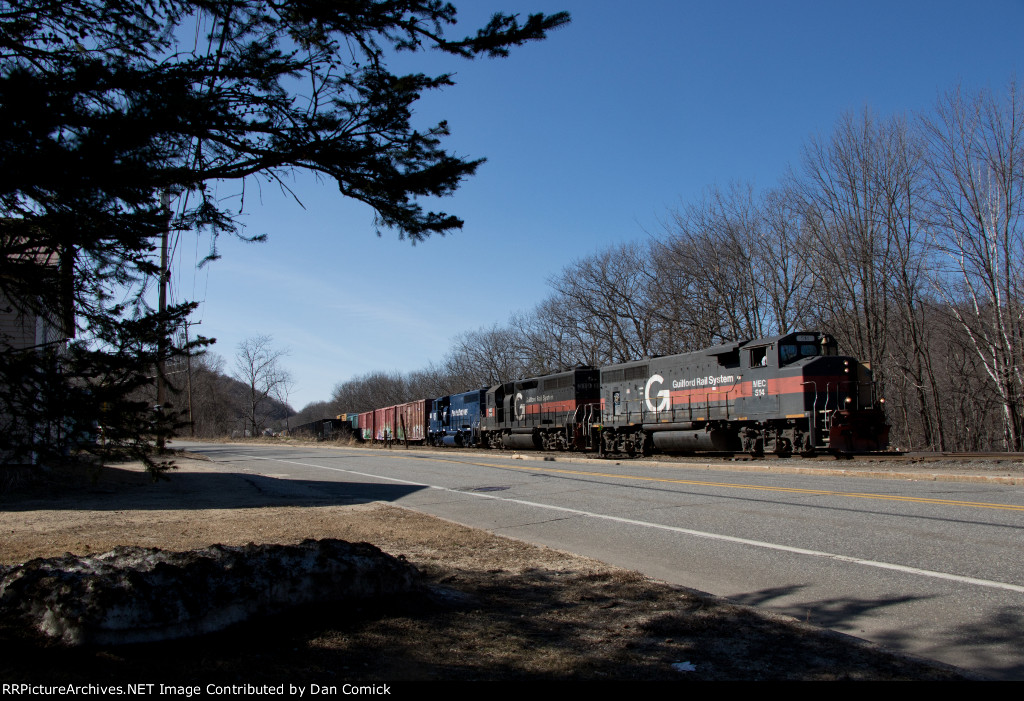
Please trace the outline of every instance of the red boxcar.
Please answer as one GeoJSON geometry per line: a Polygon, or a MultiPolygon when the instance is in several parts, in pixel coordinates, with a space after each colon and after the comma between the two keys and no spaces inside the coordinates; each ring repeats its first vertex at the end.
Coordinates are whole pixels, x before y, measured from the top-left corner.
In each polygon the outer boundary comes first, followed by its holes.
{"type": "Polygon", "coordinates": [[[374,410],[365,420],[360,414],[360,426],[364,440],[383,441],[390,440],[423,443],[427,436],[431,400],[425,399],[374,410]]]}
{"type": "Polygon", "coordinates": [[[373,440],[378,441],[393,440],[395,436],[395,407],[394,406],[374,410],[373,440]]]}
{"type": "Polygon", "coordinates": [[[424,399],[395,406],[395,434],[396,440],[423,443],[427,437],[429,414],[431,401],[424,399]]]}
{"type": "Polygon", "coordinates": [[[374,440],[374,412],[372,411],[360,413],[358,416],[358,428],[360,437],[365,441],[370,441],[374,440]]]}

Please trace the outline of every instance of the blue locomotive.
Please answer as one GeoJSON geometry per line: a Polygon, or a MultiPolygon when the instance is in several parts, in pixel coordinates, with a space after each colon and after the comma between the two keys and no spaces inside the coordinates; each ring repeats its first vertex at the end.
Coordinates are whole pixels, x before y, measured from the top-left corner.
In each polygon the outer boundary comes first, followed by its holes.
{"type": "Polygon", "coordinates": [[[481,444],[481,411],[485,401],[487,388],[462,393],[439,398],[432,400],[428,423],[428,443],[438,446],[465,447],[475,447],[481,444]]]}

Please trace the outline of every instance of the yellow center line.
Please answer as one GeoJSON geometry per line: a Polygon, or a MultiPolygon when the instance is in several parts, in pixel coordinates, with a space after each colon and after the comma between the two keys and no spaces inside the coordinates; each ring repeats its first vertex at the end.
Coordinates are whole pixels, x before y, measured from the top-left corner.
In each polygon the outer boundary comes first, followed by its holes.
{"type": "MultiPolygon", "coordinates": [[[[539,466],[526,466],[502,465],[490,463],[439,458],[430,458],[438,461],[528,472],[543,472],[570,475],[696,486],[751,490],[795,494],[845,497],[850,498],[882,500],[899,502],[942,505],[1014,511],[1024,512],[1024,505],[1014,505],[921,497],[849,492],[829,490],[780,487],[666,478],[628,475],[539,466]]],[[[400,459],[423,459],[393,455],[392,457],[400,459]]]]}

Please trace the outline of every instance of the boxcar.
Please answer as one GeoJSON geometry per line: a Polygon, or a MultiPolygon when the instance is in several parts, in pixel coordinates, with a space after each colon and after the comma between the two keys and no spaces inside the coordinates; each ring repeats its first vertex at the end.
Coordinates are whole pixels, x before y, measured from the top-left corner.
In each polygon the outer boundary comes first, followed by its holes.
{"type": "Polygon", "coordinates": [[[430,400],[423,399],[394,406],[393,435],[396,440],[421,443],[426,441],[428,430],[428,424],[430,400]]]}

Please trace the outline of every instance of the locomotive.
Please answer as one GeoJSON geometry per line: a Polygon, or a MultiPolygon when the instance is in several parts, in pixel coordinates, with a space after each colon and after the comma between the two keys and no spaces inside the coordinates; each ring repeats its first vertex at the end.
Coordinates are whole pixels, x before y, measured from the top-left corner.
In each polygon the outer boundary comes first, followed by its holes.
{"type": "Polygon", "coordinates": [[[600,425],[600,393],[599,370],[591,367],[580,367],[570,371],[497,385],[486,392],[486,413],[481,422],[482,441],[488,445],[513,449],[528,449],[589,450],[598,447],[593,438],[600,425]]]}
{"type": "Polygon", "coordinates": [[[359,427],[368,438],[421,436],[425,443],[452,446],[471,446],[526,450],[560,450],[591,451],[603,455],[647,455],[654,451],[670,453],[719,452],[810,456],[820,451],[845,454],[884,450],[888,444],[889,427],[884,414],[884,399],[877,399],[869,366],[851,357],[840,356],[834,338],[819,332],[799,332],[722,345],[691,353],[648,358],[599,368],[581,367],[550,375],[509,382],[456,395],[389,408],[395,424],[370,427],[362,422],[388,416],[386,409],[359,415],[359,427]]]}
{"type": "Polygon", "coordinates": [[[830,335],[814,332],[800,332],[740,343],[731,343],[697,352],[630,362],[601,368],[601,449],[626,453],[656,449],[663,452],[742,451],[761,456],[768,451],[785,457],[796,451],[806,456],[823,449],[836,453],[877,451],[887,448],[889,427],[883,412],[884,400],[877,400],[869,366],[851,357],[839,356],[835,340],[830,335]]]}

